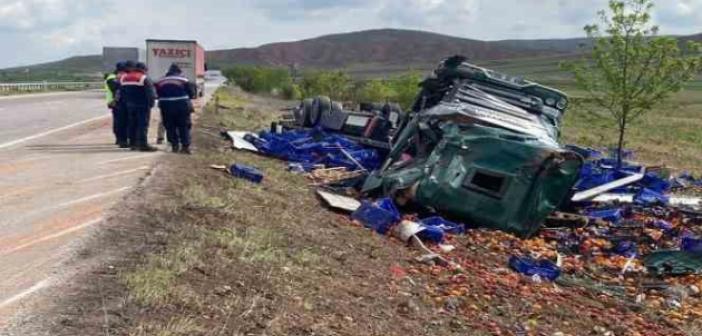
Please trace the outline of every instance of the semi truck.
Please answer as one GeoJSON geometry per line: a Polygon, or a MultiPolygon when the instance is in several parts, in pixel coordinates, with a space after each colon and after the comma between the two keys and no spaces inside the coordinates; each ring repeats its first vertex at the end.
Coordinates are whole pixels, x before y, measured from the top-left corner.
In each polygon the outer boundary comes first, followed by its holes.
{"type": "Polygon", "coordinates": [[[138,48],[134,47],[103,47],[102,62],[102,68],[103,72],[108,73],[114,71],[115,66],[118,62],[122,62],[130,60],[135,62],[140,61],[144,62],[144,51],[138,48]]]}
{"type": "Polygon", "coordinates": [[[204,94],[204,86],[206,69],[205,60],[205,51],[196,41],[190,40],[166,40],[148,39],[146,42],[146,60],[150,76],[157,79],[165,75],[172,64],[178,65],[182,70],[182,75],[192,82],[196,83],[198,96],[202,97],[204,94]]]}

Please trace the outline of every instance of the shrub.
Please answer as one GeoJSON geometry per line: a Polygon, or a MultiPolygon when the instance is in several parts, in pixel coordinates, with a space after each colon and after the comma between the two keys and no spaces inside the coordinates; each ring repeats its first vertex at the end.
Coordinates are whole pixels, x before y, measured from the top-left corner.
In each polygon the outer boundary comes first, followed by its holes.
{"type": "Polygon", "coordinates": [[[418,85],[423,77],[417,73],[410,73],[387,79],[378,79],[354,82],[349,75],[342,71],[309,71],[303,73],[297,84],[293,81],[287,69],[255,66],[237,66],[224,71],[225,76],[238,85],[245,91],[278,95],[286,99],[296,100],[296,99],[320,96],[327,96],[336,101],[377,102],[397,102],[405,109],[409,109],[412,105],[419,90],[418,85]]]}
{"type": "Polygon", "coordinates": [[[237,66],[226,70],[225,69],[224,74],[230,81],[235,83],[246,91],[256,93],[272,93],[276,91],[283,92],[293,85],[292,79],[287,69],[255,66],[237,66]]]}
{"type": "Polygon", "coordinates": [[[334,100],[341,101],[352,100],[352,92],[353,84],[349,75],[341,71],[315,71],[313,72],[305,72],[302,77],[299,83],[303,97],[327,96],[334,100]]]}

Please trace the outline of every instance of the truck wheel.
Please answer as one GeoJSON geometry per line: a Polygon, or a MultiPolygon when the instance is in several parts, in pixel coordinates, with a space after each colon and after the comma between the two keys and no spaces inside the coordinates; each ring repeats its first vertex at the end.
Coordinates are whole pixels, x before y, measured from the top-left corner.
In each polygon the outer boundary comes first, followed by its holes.
{"type": "Polygon", "coordinates": [[[332,102],[331,109],[328,114],[323,114],[320,121],[323,127],[326,129],[334,131],[339,131],[342,129],[345,122],[347,118],[347,113],[343,111],[343,105],[338,102],[332,102]]]}
{"type": "Polygon", "coordinates": [[[302,101],[300,108],[296,110],[295,116],[296,124],[300,126],[308,126],[308,121],[309,117],[308,117],[312,110],[314,103],[314,99],[308,98],[302,101]]]}
{"type": "Polygon", "coordinates": [[[321,118],[323,114],[327,113],[327,114],[331,112],[331,100],[327,97],[321,96],[316,98],[311,112],[308,116],[308,122],[310,127],[314,127],[318,125],[321,118]]]}

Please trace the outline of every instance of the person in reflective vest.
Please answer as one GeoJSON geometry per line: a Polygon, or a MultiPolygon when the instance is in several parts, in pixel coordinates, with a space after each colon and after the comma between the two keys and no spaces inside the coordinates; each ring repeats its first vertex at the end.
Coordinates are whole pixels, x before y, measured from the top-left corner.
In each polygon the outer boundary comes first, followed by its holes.
{"type": "Polygon", "coordinates": [[[153,147],[148,144],[148,131],[151,113],[150,112],[154,105],[155,101],[155,90],[153,84],[147,75],[148,69],[144,63],[138,62],[133,70],[123,75],[120,79],[120,101],[123,99],[127,110],[130,123],[131,141],[130,145],[132,150],[146,151],[149,152],[157,151],[157,148],[153,147]]]}
{"type": "Polygon", "coordinates": [[[117,145],[121,148],[129,148],[129,123],[127,111],[118,100],[119,82],[119,78],[126,73],[126,65],[124,62],[116,63],[115,71],[107,75],[105,79],[105,84],[106,102],[109,109],[111,110],[113,118],[113,132],[115,136],[117,145]]]}
{"type": "Polygon", "coordinates": [[[182,70],[174,63],[169,69],[165,77],[161,78],[156,84],[159,106],[166,131],[167,139],[172,147],[173,152],[186,154],[190,154],[191,137],[190,132],[192,123],[191,116],[193,109],[192,99],[196,98],[196,90],[195,85],[186,78],[182,76],[182,70]]]}

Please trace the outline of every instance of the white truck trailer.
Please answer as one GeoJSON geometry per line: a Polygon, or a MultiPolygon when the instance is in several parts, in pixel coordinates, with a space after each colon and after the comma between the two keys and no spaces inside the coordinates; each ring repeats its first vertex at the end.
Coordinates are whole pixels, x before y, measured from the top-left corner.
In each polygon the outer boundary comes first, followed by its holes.
{"type": "Polygon", "coordinates": [[[182,75],[197,85],[198,96],[202,97],[204,94],[204,86],[206,69],[205,62],[205,51],[196,41],[186,40],[162,40],[150,39],[146,41],[146,59],[149,70],[149,75],[155,80],[165,75],[169,67],[173,64],[177,65],[184,71],[182,75]]]}

